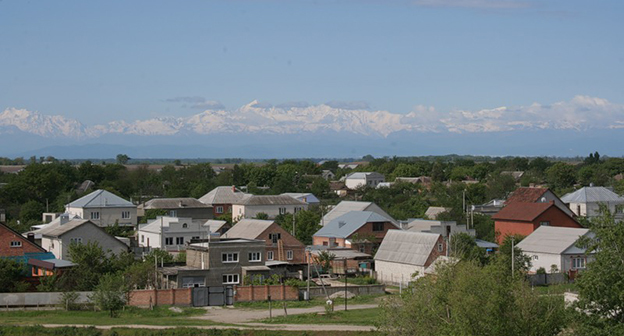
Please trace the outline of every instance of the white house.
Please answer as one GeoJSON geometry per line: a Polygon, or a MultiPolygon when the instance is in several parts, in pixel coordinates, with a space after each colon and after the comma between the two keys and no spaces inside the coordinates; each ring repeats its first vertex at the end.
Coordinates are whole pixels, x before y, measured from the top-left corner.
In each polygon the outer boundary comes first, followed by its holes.
{"type": "Polygon", "coordinates": [[[579,238],[586,236],[591,237],[594,235],[588,229],[547,226],[541,226],[532,233],[516,245],[521,249],[523,253],[531,258],[531,267],[529,271],[532,273],[536,272],[539,268],[543,268],[550,273],[553,266],[560,272],[571,275],[586,268],[586,264],[593,258],[593,255],[586,255],[586,249],[577,247],[576,244],[579,238]]]}
{"type": "Polygon", "coordinates": [[[590,217],[588,218],[595,217],[600,215],[600,204],[603,204],[608,207],[612,214],[619,215],[620,218],[624,207],[624,198],[612,191],[604,187],[584,187],[571,193],[564,195],[561,199],[577,216],[590,217]]]}
{"type": "Polygon", "coordinates": [[[70,260],[69,255],[69,248],[72,243],[86,244],[90,242],[96,242],[102,247],[104,251],[109,251],[114,254],[118,254],[122,252],[128,251],[128,246],[103,230],[103,229],[89,220],[79,219],[71,219],[67,214],[63,214],[54,221],[42,228],[34,232],[35,236],[41,235],[41,246],[54,254],[57,259],[70,260]]]}
{"type": "Polygon", "coordinates": [[[378,184],[385,181],[384,175],[374,172],[357,172],[348,175],[344,180],[346,187],[353,190],[363,186],[367,186],[369,187],[376,188],[378,184]]]}
{"type": "Polygon", "coordinates": [[[202,220],[193,220],[190,218],[184,218],[163,216],[159,216],[147,224],[140,225],[137,238],[139,246],[146,247],[157,248],[172,251],[181,251],[186,249],[186,245],[193,239],[205,239],[209,237],[210,233],[210,223],[202,220]]]}
{"type": "Polygon", "coordinates": [[[89,220],[95,224],[102,227],[114,225],[116,223],[121,226],[136,226],[137,222],[137,206],[126,200],[105,190],[100,189],[82,197],[66,205],[65,212],[69,214],[77,216],[83,219],[89,220]]]}
{"type": "Polygon", "coordinates": [[[280,214],[293,213],[303,210],[307,210],[308,204],[289,196],[281,195],[250,195],[250,196],[237,203],[232,205],[232,218],[236,220],[244,218],[255,218],[259,213],[263,213],[267,214],[269,219],[273,219],[280,214]]]}
{"type": "Polygon", "coordinates": [[[397,230],[389,230],[378,249],[374,258],[375,262],[375,269],[378,281],[384,284],[393,285],[405,285],[414,279],[425,275],[427,268],[431,265],[441,256],[445,256],[446,252],[446,245],[442,236],[438,234],[421,232],[416,232],[397,230]]]}

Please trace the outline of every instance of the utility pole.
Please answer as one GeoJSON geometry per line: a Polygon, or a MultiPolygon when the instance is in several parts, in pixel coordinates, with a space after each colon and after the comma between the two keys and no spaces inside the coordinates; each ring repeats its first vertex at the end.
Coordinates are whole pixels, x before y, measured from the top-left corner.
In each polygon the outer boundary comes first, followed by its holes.
{"type": "Polygon", "coordinates": [[[307,269],[307,298],[306,296],[307,301],[310,301],[310,260],[311,254],[310,250],[306,248],[307,269]]]}
{"type": "Polygon", "coordinates": [[[344,265],[344,269],[345,283],[345,290],[344,297],[345,311],[347,311],[347,273],[347,259],[345,258],[343,259],[344,265]]]}
{"type": "Polygon", "coordinates": [[[512,259],[511,268],[512,266],[511,272],[512,270],[512,278],[514,277],[515,265],[515,248],[514,246],[515,238],[513,235],[511,238],[511,244],[512,252],[511,250],[512,259]]]}

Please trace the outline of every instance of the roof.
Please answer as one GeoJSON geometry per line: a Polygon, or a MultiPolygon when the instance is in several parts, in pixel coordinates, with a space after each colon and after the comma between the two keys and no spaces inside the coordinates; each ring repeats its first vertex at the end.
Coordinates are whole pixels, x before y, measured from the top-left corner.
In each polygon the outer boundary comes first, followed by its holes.
{"type": "Polygon", "coordinates": [[[80,219],[72,219],[62,224],[62,220],[56,220],[52,222],[44,227],[38,230],[34,231],[35,234],[40,234],[47,237],[59,237],[72,230],[88,223],[90,223],[97,227],[97,225],[93,224],[88,220],[80,219]]]}
{"type": "Polygon", "coordinates": [[[533,252],[555,254],[560,254],[575,244],[579,237],[586,235],[589,231],[589,229],[546,226],[541,226],[515,246],[526,252],[533,252]]]}
{"type": "Polygon", "coordinates": [[[405,231],[399,230],[389,230],[381,244],[374,258],[376,260],[421,266],[425,266],[426,262],[437,243],[441,235],[430,233],[405,231]]]}
{"type": "Polygon", "coordinates": [[[205,227],[209,227],[210,232],[214,233],[222,229],[225,224],[226,226],[227,222],[227,221],[222,220],[218,220],[210,219],[212,220],[208,220],[202,225],[205,227]]]}
{"type": "Polygon", "coordinates": [[[499,245],[495,243],[494,243],[479,239],[475,239],[475,242],[478,247],[483,248],[499,248],[499,245]]]}
{"type": "Polygon", "coordinates": [[[200,202],[210,205],[215,204],[232,204],[240,202],[244,198],[249,196],[251,194],[247,194],[238,189],[233,186],[221,186],[215,188],[200,198],[199,199],[200,202]]]}
{"type": "Polygon", "coordinates": [[[281,195],[252,195],[236,203],[238,204],[247,205],[247,206],[254,205],[307,205],[307,203],[301,201],[289,196],[281,195]]]}
{"type": "Polygon", "coordinates": [[[280,195],[288,196],[302,201],[309,204],[310,203],[320,203],[320,201],[314,194],[310,193],[283,193],[280,195]]]}
{"type": "Polygon", "coordinates": [[[548,188],[526,187],[522,187],[515,190],[507,200],[505,204],[509,204],[515,202],[523,202],[527,203],[534,202],[538,201],[542,195],[548,191],[548,188]]]}
{"type": "Polygon", "coordinates": [[[323,221],[325,225],[334,219],[349,212],[354,211],[371,211],[375,212],[380,215],[385,217],[392,222],[397,223],[394,219],[373,202],[346,201],[342,201],[337,205],[323,217],[323,221]]]}
{"type": "Polygon", "coordinates": [[[192,232],[194,228],[198,228],[193,232],[202,231],[200,227],[205,227],[205,222],[202,220],[194,220],[190,218],[175,217],[165,216],[159,216],[155,219],[154,219],[147,224],[139,227],[139,230],[144,232],[161,233],[161,228],[168,228],[171,223],[184,223],[186,222],[191,224],[189,232],[192,232]]]}
{"type": "Polygon", "coordinates": [[[375,172],[357,172],[349,174],[346,178],[347,179],[358,179],[377,178],[382,178],[383,180],[384,176],[382,174],[375,172]]]}
{"type": "Polygon", "coordinates": [[[451,208],[439,207],[430,206],[426,211],[425,214],[428,218],[432,219],[436,219],[438,215],[444,212],[447,212],[451,210],[451,208]]]}
{"type": "Polygon", "coordinates": [[[65,260],[59,259],[53,258],[55,259],[46,259],[42,260],[36,259],[30,259],[28,260],[28,264],[40,267],[51,270],[61,268],[72,267],[76,265],[73,262],[65,260]]]}
{"type": "Polygon", "coordinates": [[[593,203],[597,202],[608,203],[624,203],[624,198],[620,196],[614,192],[604,187],[584,187],[571,193],[566,194],[560,199],[565,203],[593,203]]]}
{"type": "Polygon", "coordinates": [[[389,219],[374,212],[370,211],[351,211],[334,219],[326,224],[313,235],[315,236],[341,238],[346,238],[348,237],[368,222],[390,222],[389,219]]]}
{"type": "Polygon", "coordinates": [[[271,220],[249,219],[242,219],[231,228],[222,236],[225,238],[235,238],[256,239],[260,235],[275,222],[271,220]]]}
{"type": "Polygon", "coordinates": [[[145,203],[144,209],[169,209],[192,208],[209,208],[210,206],[194,198],[156,198],[158,199],[153,199],[145,203]]]}
{"type": "Polygon", "coordinates": [[[110,192],[105,190],[99,189],[72,202],[68,204],[68,207],[79,208],[90,208],[113,207],[136,207],[134,204],[110,192]]]}
{"type": "Polygon", "coordinates": [[[540,215],[551,207],[555,206],[554,202],[542,203],[532,203],[518,202],[514,202],[509,204],[503,208],[497,213],[492,216],[492,219],[499,220],[507,220],[518,221],[531,222],[540,215]]]}

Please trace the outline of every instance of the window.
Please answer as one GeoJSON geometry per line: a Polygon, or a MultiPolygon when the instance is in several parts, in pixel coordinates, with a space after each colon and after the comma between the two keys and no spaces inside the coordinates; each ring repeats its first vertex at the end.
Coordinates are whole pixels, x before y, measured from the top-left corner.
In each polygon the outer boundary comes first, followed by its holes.
{"type": "Polygon", "coordinates": [[[286,208],[284,207],[280,207],[279,210],[279,214],[283,215],[284,214],[286,213],[286,208]]]}
{"type": "Polygon", "coordinates": [[[100,218],[100,213],[98,212],[91,212],[90,215],[90,219],[95,220],[99,220],[100,218]]]}
{"type": "Polygon", "coordinates": [[[296,207],[295,206],[294,211],[295,214],[301,211],[302,209],[302,207],[296,207]]]}
{"type": "Polygon", "coordinates": [[[130,219],[130,211],[123,211],[122,214],[122,219],[130,219]]]}
{"type": "Polygon", "coordinates": [[[144,243],[144,235],[141,235],[141,243],[144,243]]]}
{"type": "Polygon", "coordinates": [[[82,238],[78,237],[74,237],[76,238],[70,238],[70,244],[81,244],[82,242],[82,238]]]}
{"type": "Polygon", "coordinates": [[[376,222],[371,224],[373,224],[372,232],[373,231],[377,231],[377,232],[385,230],[384,229],[384,223],[382,222],[376,222]]]}
{"type": "Polygon", "coordinates": [[[183,245],[184,243],[184,237],[176,237],[176,245],[183,245]]]}
{"type": "Polygon", "coordinates": [[[22,246],[22,242],[20,241],[11,241],[10,243],[10,247],[20,247],[22,246]]]}
{"type": "Polygon", "coordinates": [[[573,258],[572,261],[572,265],[573,269],[584,269],[585,267],[585,262],[586,262],[585,258],[573,258]]]}
{"type": "Polygon", "coordinates": [[[359,252],[364,253],[365,253],[365,246],[364,244],[360,244],[359,247],[359,252]]]}
{"type": "Polygon", "coordinates": [[[327,241],[323,241],[323,246],[328,246],[328,242],[327,241]]]}
{"type": "Polygon", "coordinates": [[[539,259],[538,255],[534,255],[533,258],[534,260],[538,260],[539,259]]]}
{"type": "Polygon", "coordinates": [[[238,284],[239,282],[239,274],[223,274],[223,284],[238,284]]]}
{"type": "Polygon", "coordinates": [[[287,250],[286,253],[287,260],[293,260],[294,256],[294,254],[292,250],[287,250]]]}
{"type": "Polygon", "coordinates": [[[249,262],[260,262],[261,260],[261,253],[259,252],[251,252],[248,254],[248,258],[249,262]]]}
{"type": "Polygon", "coordinates": [[[198,240],[201,238],[198,236],[194,236],[190,239],[193,240],[198,240]]]}
{"type": "Polygon", "coordinates": [[[548,221],[541,221],[540,224],[540,226],[550,226],[550,222],[548,221]]]}
{"type": "Polygon", "coordinates": [[[274,255],[273,251],[267,251],[267,260],[274,260],[274,255]]]}
{"type": "Polygon", "coordinates": [[[441,243],[439,243],[437,247],[438,248],[438,252],[443,252],[444,250],[444,245],[441,243]]]}
{"type": "Polygon", "coordinates": [[[173,245],[173,237],[166,237],[165,240],[165,245],[173,245]]]}
{"type": "Polygon", "coordinates": [[[234,263],[238,262],[238,253],[222,253],[222,262],[225,263],[234,263]]]}
{"type": "Polygon", "coordinates": [[[277,244],[278,242],[281,238],[281,233],[272,233],[274,234],[269,234],[269,240],[271,240],[273,244],[277,244]]]}
{"type": "Polygon", "coordinates": [[[188,224],[187,223],[183,223],[182,228],[186,229],[187,227],[188,229],[188,224]]]}
{"type": "Polygon", "coordinates": [[[221,214],[225,211],[224,210],[223,206],[217,206],[215,210],[216,213],[221,214]]]}

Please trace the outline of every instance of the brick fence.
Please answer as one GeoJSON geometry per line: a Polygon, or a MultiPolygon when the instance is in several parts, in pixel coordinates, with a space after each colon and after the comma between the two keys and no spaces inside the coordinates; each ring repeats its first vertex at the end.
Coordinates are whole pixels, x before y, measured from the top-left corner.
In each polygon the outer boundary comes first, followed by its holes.
{"type": "Polygon", "coordinates": [[[235,302],[264,301],[268,300],[268,296],[270,295],[272,300],[299,300],[299,290],[294,287],[288,286],[281,284],[283,285],[271,285],[249,286],[235,286],[235,302]]]}
{"type": "Polygon", "coordinates": [[[130,292],[128,305],[133,306],[146,307],[150,306],[165,305],[188,306],[192,306],[192,288],[181,288],[183,289],[139,290],[135,290],[130,292]]]}

